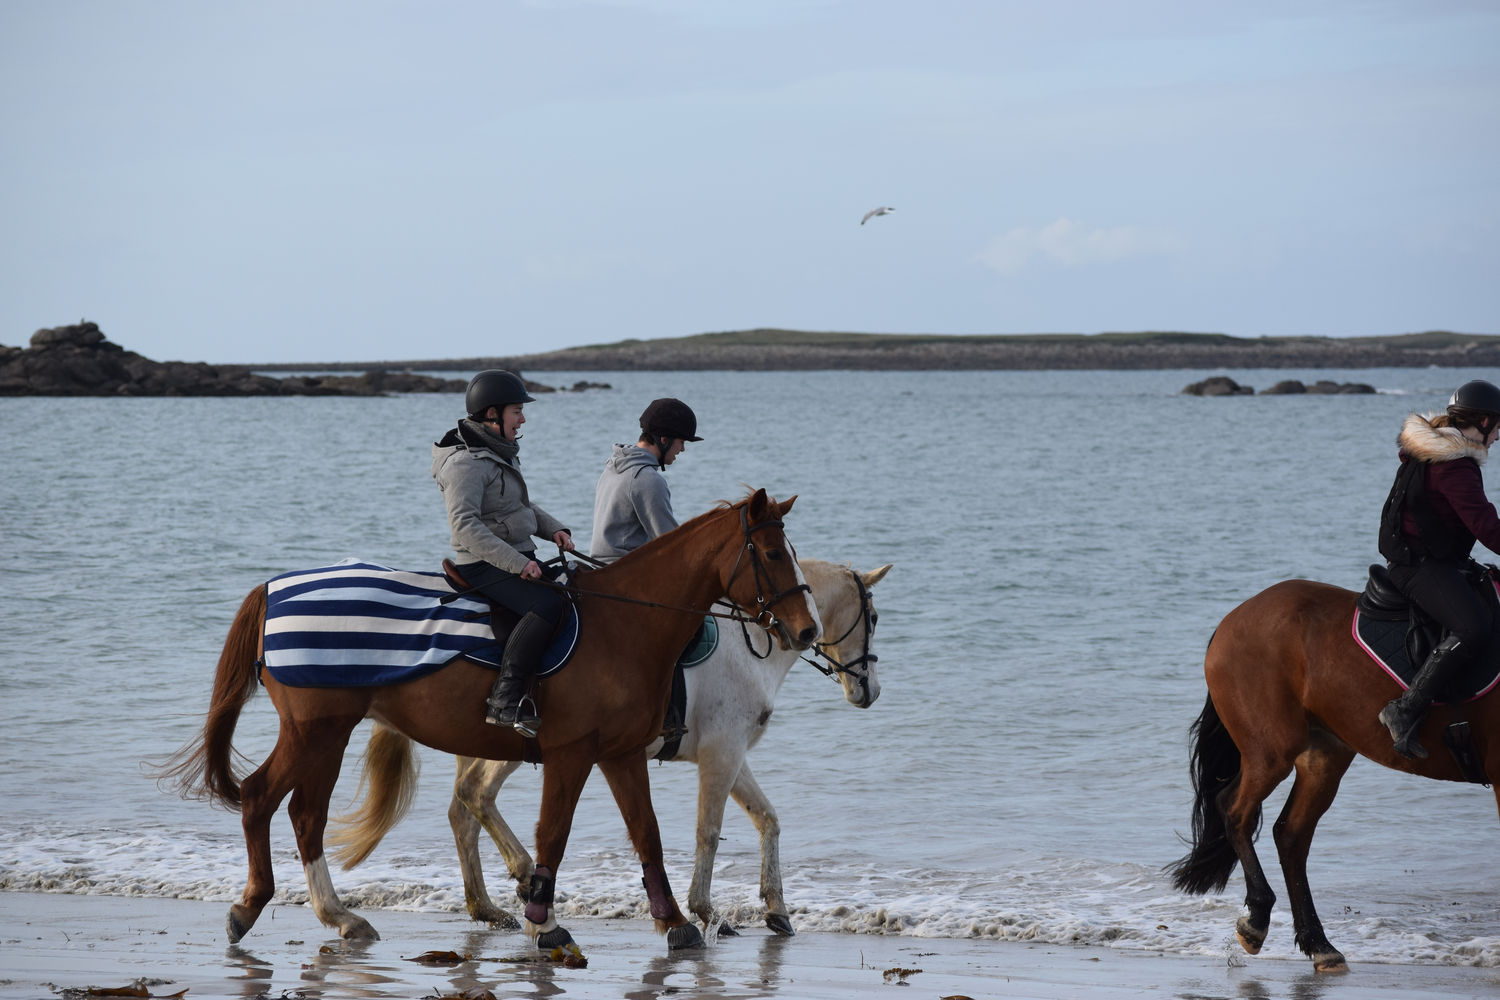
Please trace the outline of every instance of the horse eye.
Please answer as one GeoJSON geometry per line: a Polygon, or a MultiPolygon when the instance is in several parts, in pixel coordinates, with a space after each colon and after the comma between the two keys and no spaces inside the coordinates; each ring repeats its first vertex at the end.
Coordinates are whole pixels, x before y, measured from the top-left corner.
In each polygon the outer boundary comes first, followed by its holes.
{"type": "Polygon", "coordinates": [[[782,551],[778,549],[771,549],[766,552],[766,558],[771,561],[780,561],[783,557],[782,551]]]}
{"type": "Polygon", "coordinates": [[[872,627],[878,624],[879,617],[878,612],[872,612],[870,618],[871,623],[872,627]]]}

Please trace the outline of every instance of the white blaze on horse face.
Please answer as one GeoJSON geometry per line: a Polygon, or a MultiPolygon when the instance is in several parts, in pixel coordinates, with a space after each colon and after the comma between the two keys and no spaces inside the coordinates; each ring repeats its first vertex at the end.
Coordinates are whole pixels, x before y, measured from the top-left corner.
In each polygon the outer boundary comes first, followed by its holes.
{"type": "Polygon", "coordinates": [[[792,562],[795,573],[797,584],[805,589],[798,591],[798,596],[802,599],[810,621],[814,623],[817,633],[812,637],[811,642],[815,642],[823,636],[822,620],[801,567],[797,560],[793,558],[792,562]]]}

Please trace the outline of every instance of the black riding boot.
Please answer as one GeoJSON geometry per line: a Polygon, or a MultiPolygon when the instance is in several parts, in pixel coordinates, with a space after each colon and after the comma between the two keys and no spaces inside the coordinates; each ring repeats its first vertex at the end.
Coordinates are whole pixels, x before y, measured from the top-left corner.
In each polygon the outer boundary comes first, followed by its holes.
{"type": "Polygon", "coordinates": [[[1455,636],[1447,636],[1434,648],[1416,674],[1408,688],[1400,697],[1389,702],[1379,714],[1379,721],[1386,726],[1392,737],[1396,751],[1409,759],[1427,758],[1427,751],[1416,741],[1415,734],[1433,700],[1432,693],[1445,675],[1468,658],[1468,650],[1455,636]]]}
{"type": "Polygon", "coordinates": [[[490,724],[514,729],[523,736],[533,737],[537,734],[539,723],[534,704],[526,694],[530,681],[551,638],[552,626],[535,612],[527,612],[512,630],[504,650],[500,672],[487,701],[489,708],[485,721],[490,724]]]}

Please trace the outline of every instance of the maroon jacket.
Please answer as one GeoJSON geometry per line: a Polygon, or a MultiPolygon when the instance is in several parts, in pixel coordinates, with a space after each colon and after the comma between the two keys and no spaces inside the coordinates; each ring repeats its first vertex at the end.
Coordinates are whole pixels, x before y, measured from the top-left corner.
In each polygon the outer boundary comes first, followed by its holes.
{"type": "Polygon", "coordinates": [[[1426,463],[1424,482],[1429,525],[1440,538],[1426,538],[1417,517],[1409,506],[1403,513],[1403,531],[1411,538],[1420,540],[1417,548],[1430,548],[1446,555],[1467,556],[1476,540],[1492,551],[1500,553],[1500,515],[1485,493],[1480,466],[1487,454],[1485,449],[1449,428],[1436,428],[1420,416],[1412,414],[1407,420],[1398,439],[1402,461],[1419,460],[1426,463]]]}

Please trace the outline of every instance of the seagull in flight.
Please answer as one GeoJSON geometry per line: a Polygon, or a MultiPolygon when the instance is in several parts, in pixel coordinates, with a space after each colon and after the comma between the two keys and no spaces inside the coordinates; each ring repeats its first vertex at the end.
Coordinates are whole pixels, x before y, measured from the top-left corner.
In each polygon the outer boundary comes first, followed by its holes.
{"type": "Polygon", "coordinates": [[[882,206],[871,210],[864,215],[860,224],[863,225],[871,218],[881,216],[894,211],[894,208],[887,206],[882,206]]]}

